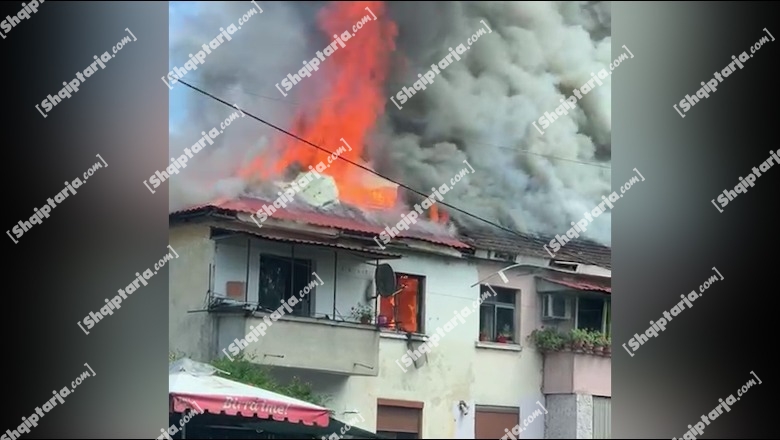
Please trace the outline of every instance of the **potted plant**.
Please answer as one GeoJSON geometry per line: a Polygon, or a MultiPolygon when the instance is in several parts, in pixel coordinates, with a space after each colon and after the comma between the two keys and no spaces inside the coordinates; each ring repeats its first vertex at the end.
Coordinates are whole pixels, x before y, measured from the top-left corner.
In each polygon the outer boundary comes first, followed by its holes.
{"type": "Polygon", "coordinates": [[[578,352],[582,352],[585,346],[586,340],[588,339],[588,335],[585,330],[577,329],[573,329],[570,333],[571,340],[572,342],[572,346],[573,350],[578,352]]]}
{"type": "Polygon", "coordinates": [[[570,351],[574,348],[573,347],[574,340],[571,334],[572,333],[567,333],[563,334],[560,334],[561,342],[561,350],[564,351],[570,351]]]}
{"type": "Polygon", "coordinates": [[[563,347],[564,339],[562,335],[558,333],[557,328],[543,328],[534,330],[529,337],[540,352],[544,353],[549,352],[558,351],[563,347]]]}
{"type": "Polygon", "coordinates": [[[351,308],[350,318],[354,320],[358,320],[362,324],[369,324],[374,315],[373,308],[369,305],[359,304],[351,308]]]}
{"type": "Polygon", "coordinates": [[[606,344],[606,340],[604,334],[600,332],[592,332],[594,346],[593,350],[595,354],[601,356],[604,352],[604,348],[606,344]]]}
{"type": "Polygon", "coordinates": [[[604,351],[604,355],[608,357],[611,357],[611,337],[607,336],[608,337],[605,337],[604,351]]]}
{"type": "Polygon", "coordinates": [[[595,345],[594,333],[588,330],[584,330],[585,334],[584,335],[583,347],[586,353],[593,354],[595,345]]]}
{"type": "Polygon", "coordinates": [[[513,338],[511,330],[509,325],[505,324],[500,333],[496,338],[496,342],[500,343],[504,343],[511,342],[513,338]]]}

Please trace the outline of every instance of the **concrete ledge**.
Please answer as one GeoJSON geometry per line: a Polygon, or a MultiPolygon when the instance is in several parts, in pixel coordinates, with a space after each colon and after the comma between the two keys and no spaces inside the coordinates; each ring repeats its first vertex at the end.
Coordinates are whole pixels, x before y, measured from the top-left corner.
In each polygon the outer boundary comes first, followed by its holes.
{"type": "Polygon", "coordinates": [[[518,352],[522,351],[522,346],[518,344],[495,343],[491,342],[481,341],[475,341],[475,347],[485,349],[490,349],[508,351],[518,352]]]}
{"type": "MultiPolygon", "coordinates": [[[[403,341],[407,340],[407,335],[404,333],[391,332],[385,331],[380,331],[380,337],[382,338],[399,340],[403,340],[403,341]]],[[[411,340],[418,342],[425,342],[424,337],[428,335],[416,334],[412,334],[411,340]]]]}

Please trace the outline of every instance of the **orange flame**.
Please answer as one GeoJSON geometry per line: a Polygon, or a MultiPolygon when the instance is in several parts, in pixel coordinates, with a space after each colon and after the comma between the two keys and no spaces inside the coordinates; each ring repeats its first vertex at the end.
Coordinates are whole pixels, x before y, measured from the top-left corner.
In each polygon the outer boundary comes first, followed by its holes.
{"type": "MultiPolygon", "coordinates": [[[[315,112],[299,111],[294,120],[292,132],[309,141],[331,151],[336,151],[343,145],[342,138],[352,147],[352,151],[344,151],[340,156],[362,164],[365,142],[384,110],[386,99],[383,86],[388,74],[390,55],[395,49],[396,23],[386,18],[384,2],[331,2],[318,16],[319,27],[332,42],[337,34],[344,43],[344,47],[336,43],[337,49],[321,63],[319,71],[314,71],[311,78],[306,78],[304,86],[314,81],[332,80],[330,87],[319,102],[307,107],[315,112]],[[359,22],[363,22],[360,30],[352,27],[359,22]],[[352,36],[346,41],[342,37],[346,32],[352,36]],[[376,15],[375,19],[368,9],[376,15]]],[[[259,158],[240,172],[241,177],[258,177],[264,179],[281,174],[287,167],[296,162],[306,169],[311,166],[315,167],[321,162],[329,168],[323,173],[333,177],[338,188],[340,201],[364,208],[391,208],[396,202],[396,189],[391,183],[377,177],[345,161],[336,159],[329,163],[329,154],[296,140],[285,137],[278,140],[274,147],[279,158],[268,170],[264,159],[259,158]]]]}

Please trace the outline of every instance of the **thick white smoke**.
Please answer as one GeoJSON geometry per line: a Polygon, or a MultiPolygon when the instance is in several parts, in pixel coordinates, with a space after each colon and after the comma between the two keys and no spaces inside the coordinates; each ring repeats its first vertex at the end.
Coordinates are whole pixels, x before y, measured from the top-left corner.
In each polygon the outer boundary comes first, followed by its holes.
{"type": "MultiPolygon", "coordinates": [[[[368,143],[369,159],[384,174],[424,192],[443,184],[465,167],[464,158],[477,170],[445,195],[445,202],[520,231],[557,234],[565,231],[610,192],[611,118],[611,77],[576,104],[577,108],[539,133],[530,123],[559,106],[561,100],[590,79],[592,73],[608,67],[611,60],[611,18],[609,2],[389,2],[389,15],[399,26],[393,74],[387,86],[386,112],[368,143]],[[449,53],[448,48],[462,44],[483,25],[482,19],[493,31],[480,37],[460,60],[449,65],[424,92],[418,92],[399,110],[388,100],[449,53]],[[576,162],[599,162],[601,167],[576,162]]],[[[285,99],[273,86],[328,42],[313,20],[322,3],[262,3],[264,14],[255,17],[218,50],[188,80],[219,96],[225,96],[273,123],[289,129],[293,111],[304,105],[316,105],[316,100],[293,93],[285,99]]],[[[234,195],[244,189],[243,182],[228,178],[249,155],[266,154],[264,144],[280,135],[247,117],[220,137],[213,147],[172,181],[172,209],[224,195],[234,195]]],[[[204,4],[203,11],[188,24],[181,38],[172,39],[171,65],[182,65],[191,52],[248,9],[249,2],[204,4]]],[[[225,107],[193,93],[186,130],[171,139],[173,153],[197,141],[201,130],[208,130],[230,113],[225,107]]],[[[591,224],[588,237],[604,243],[610,243],[611,218],[608,211],[591,224]]],[[[316,75],[306,81],[326,81],[316,75]]]]}

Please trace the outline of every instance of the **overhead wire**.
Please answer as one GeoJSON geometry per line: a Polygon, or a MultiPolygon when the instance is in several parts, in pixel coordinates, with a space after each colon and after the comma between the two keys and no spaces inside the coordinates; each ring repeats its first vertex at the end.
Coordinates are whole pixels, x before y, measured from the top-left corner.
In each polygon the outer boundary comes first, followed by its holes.
{"type": "MultiPolygon", "coordinates": [[[[178,82],[233,109],[238,109],[251,118],[287,135],[305,144],[332,155],[335,153],[302,138],[297,135],[260,118],[241,108],[188,83],[179,78],[178,82]]],[[[419,191],[393,179],[383,175],[361,164],[354,162],[343,156],[338,159],[351,164],[395,184],[424,198],[428,198],[430,194],[425,194],[419,191]]],[[[438,203],[460,213],[522,238],[528,238],[521,234],[508,228],[502,226],[464,210],[439,200],[438,203]]]]}

